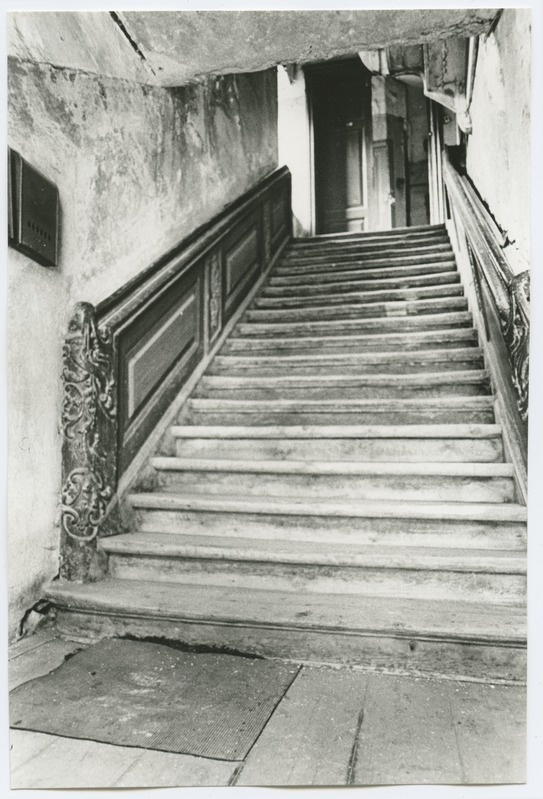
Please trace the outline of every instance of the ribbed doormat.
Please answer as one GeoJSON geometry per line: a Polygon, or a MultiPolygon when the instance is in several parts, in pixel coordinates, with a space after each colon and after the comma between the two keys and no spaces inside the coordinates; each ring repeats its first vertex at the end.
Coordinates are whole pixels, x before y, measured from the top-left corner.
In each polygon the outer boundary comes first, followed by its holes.
{"type": "Polygon", "coordinates": [[[166,645],[137,641],[113,639],[103,641],[75,655],[50,674],[33,680],[16,688],[10,696],[10,723],[13,728],[37,731],[62,736],[226,760],[242,760],[300,669],[297,665],[225,654],[184,652],[166,645]]]}

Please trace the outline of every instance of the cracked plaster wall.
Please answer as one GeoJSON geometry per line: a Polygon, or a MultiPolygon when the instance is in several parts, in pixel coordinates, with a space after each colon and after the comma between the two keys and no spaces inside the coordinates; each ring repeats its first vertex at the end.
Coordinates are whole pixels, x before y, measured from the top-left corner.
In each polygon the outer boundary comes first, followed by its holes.
{"type": "Polygon", "coordinates": [[[76,301],[99,302],[161,256],[277,166],[277,104],[275,71],[222,77],[184,88],[166,89],[11,58],[8,77],[8,144],[59,186],[62,213],[60,263],[57,269],[46,269],[10,248],[8,262],[8,388],[10,465],[9,474],[9,591],[11,632],[25,609],[39,598],[42,585],[56,574],[58,567],[57,509],[60,484],[61,347],[69,314],[76,301]]]}
{"type": "Polygon", "coordinates": [[[467,140],[467,171],[498,223],[515,243],[521,261],[530,257],[530,218],[531,214],[530,193],[530,106],[531,96],[530,79],[531,39],[530,24],[531,12],[527,9],[505,9],[493,34],[480,39],[472,101],[470,111],[474,130],[467,140]]]}

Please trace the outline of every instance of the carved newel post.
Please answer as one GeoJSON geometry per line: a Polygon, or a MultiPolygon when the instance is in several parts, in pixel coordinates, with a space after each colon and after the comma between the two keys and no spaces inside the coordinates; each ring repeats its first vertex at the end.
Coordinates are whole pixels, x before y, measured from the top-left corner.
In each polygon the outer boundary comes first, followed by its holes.
{"type": "Polygon", "coordinates": [[[63,349],[62,456],[61,530],[61,560],[60,573],[62,578],[77,581],[89,581],[101,576],[103,559],[96,547],[98,537],[110,511],[115,492],[117,475],[116,430],[117,407],[113,348],[108,332],[98,328],[94,306],[87,303],[79,303],[69,323],[63,349]]]}
{"type": "Polygon", "coordinates": [[[517,403],[521,417],[526,423],[528,416],[529,382],[529,348],[530,314],[529,308],[530,300],[530,273],[525,271],[513,278],[509,287],[509,307],[507,315],[501,320],[504,337],[508,349],[512,372],[512,381],[517,394],[517,403]]]}

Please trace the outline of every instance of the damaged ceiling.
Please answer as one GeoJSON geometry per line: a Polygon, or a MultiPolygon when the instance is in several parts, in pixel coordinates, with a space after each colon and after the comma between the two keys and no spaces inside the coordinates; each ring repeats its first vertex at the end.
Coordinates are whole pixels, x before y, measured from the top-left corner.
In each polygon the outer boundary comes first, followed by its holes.
{"type": "Polygon", "coordinates": [[[360,10],[346,11],[261,11],[119,12],[127,31],[163,84],[170,85],[187,82],[206,75],[261,70],[280,63],[303,63],[321,60],[396,43],[422,43],[433,39],[481,33],[487,31],[496,13],[493,9],[469,10],[465,9],[437,10],[420,11],[360,10]]]}
{"type": "Polygon", "coordinates": [[[9,54],[18,57],[163,86],[179,86],[201,79],[209,75],[262,70],[280,63],[307,63],[397,44],[423,43],[453,37],[474,35],[488,32],[497,13],[496,9],[478,9],[259,11],[184,11],[60,12],[16,12],[9,15],[9,54]],[[96,24],[100,30],[100,48],[96,46],[96,24]]]}

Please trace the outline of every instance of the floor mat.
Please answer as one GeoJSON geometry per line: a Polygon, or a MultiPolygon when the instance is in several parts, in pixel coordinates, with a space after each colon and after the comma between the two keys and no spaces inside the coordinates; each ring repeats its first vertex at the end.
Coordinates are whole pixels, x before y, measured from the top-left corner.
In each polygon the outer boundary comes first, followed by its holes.
{"type": "Polygon", "coordinates": [[[112,639],[103,641],[73,656],[52,673],[19,686],[10,694],[10,723],[13,728],[37,731],[62,736],[226,760],[242,760],[299,671],[298,665],[226,654],[184,652],[169,646],[139,641],[112,639]]]}

